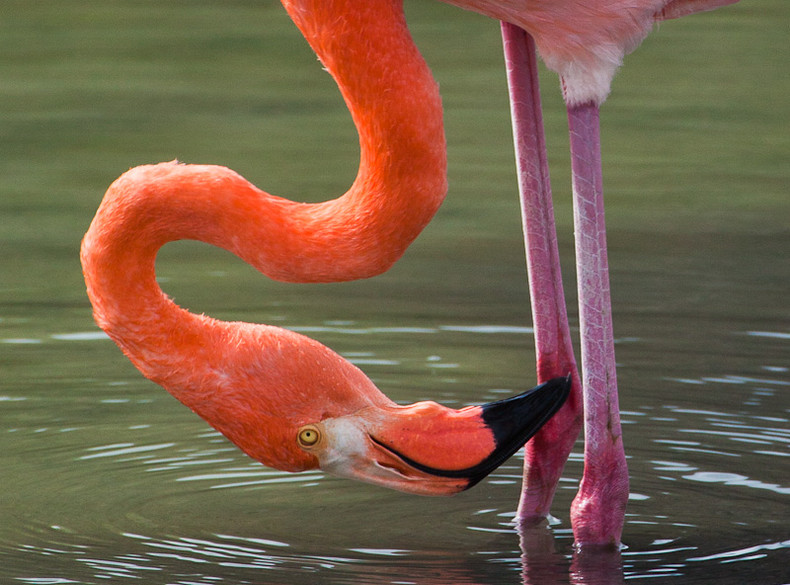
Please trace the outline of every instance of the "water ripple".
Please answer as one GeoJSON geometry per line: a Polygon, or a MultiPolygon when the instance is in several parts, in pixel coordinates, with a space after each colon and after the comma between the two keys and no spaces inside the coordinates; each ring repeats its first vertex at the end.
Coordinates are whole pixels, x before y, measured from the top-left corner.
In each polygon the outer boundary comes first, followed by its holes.
{"type": "Polygon", "coordinates": [[[83,341],[106,340],[110,339],[108,335],[102,331],[98,330],[96,331],[79,332],[56,334],[49,335],[52,339],[64,341],[83,341]]]}
{"type": "Polygon", "coordinates": [[[726,551],[705,556],[688,558],[687,560],[691,562],[701,562],[717,560],[724,562],[743,561],[764,557],[764,554],[755,555],[767,551],[772,551],[790,548],[790,540],[783,540],[785,541],[775,542],[738,549],[726,551]]]}
{"type": "Polygon", "coordinates": [[[706,483],[718,483],[729,486],[749,487],[750,488],[768,490],[779,494],[790,495],[790,487],[782,487],[776,484],[770,484],[757,480],[750,479],[746,476],[740,474],[725,472],[707,472],[699,471],[692,474],[683,476],[683,478],[692,481],[706,483]]]}
{"type": "Polygon", "coordinates": [[[82,456],[78,459],[85,460],[106,457],[115,457],[152,451],[157,450],[166,449],[175,446],[175,443],[165,443],[150,445],[134,446],[130,443],[119,444],[107,446],[90,448],[89,451],[100,451],[100,452],[82,456]]]}
{"type": "Polygon", "coordinates": [[[745,334],[754,337],[761,337],[766,338],[777,339],[790,340],[790,333],[784,332],[757,331],[747,331],[745,334]]]}

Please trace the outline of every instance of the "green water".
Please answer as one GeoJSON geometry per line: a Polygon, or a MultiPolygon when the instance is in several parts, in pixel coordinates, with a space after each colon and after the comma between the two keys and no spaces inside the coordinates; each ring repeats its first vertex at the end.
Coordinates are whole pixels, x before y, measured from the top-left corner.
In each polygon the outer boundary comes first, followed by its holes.
{"type": "MultiPolygon", "coordinates": [[[[621,559],[600,572],[573,565],[568,510],[581,470],[580,447],[569,462],[554,508],[557,524],[525,536],[524,552],[510,523],[520,489],[518,456],[476,488],[453,499],[423,499],[313,473],[293,476],[264,468],[247,459],[159,388],[143,379],[93,325],[77,258],[79,242],[108,184],[132,165],[173,159],[230,166],[269,192],[307,202],[335,197],[346,189],[357,171],[356,135],[337,90],[276,2],[5,2],[0,27],[0,583],[420,583],[568,583],[570,569],[594,583],[619,583],[623,578],[686,583],[787,583],[788,575],[790,324],[787,301],[790,278],[790,122],[786,4],[783,0],[747,1],[720,11],[662,24],[620,71],[602,114],[605,180],[621,397],[632,488],[621,559]]],[[[194,242],[169,245],[158,266],[164,287],[181,305],[222,318],[272,323],[303,331],[357,362],[386,393],[401,403],[427,398],[457,406],[505,396],[534,384],[534,359],[498,24],[432,1],[406,4],[411,30],[443,89],[449,150],[450,193],[434,221],[391,272],[369,281],[322,286],[288,285],[269,281],[224,252],[194,242]]],[[[556,80],[548,71],[542,80],[551,165],[572,326],[576,324],[566,125],[556,80]]]]}

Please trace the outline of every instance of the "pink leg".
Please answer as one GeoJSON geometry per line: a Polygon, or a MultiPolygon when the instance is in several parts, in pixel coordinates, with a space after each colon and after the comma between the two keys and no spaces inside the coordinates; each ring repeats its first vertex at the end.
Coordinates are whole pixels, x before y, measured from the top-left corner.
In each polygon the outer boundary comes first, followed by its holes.
{"type": "Polygon", "coordinates": [[[560,267],[538,83],[536,54],[533,40],[526,32],[514,25],[503,23],[502,30],[510,96],[530,291],[537,360],[538,381],[542,382],[558,376],[573,375],[572,392],[566,404],[525,447],[524,482],[517,517],[521,523],[533,523],[547,517],[563,467],[580,431],[582,420],[581,380],[578,375],[569,330],[560,267]]]}
{"type": "Polygon", "coordinates": [[[571,519],[577,545],[619,546],[629,488],[628,474],[622,439],[618,402],[603,199],[598,105],[590,103],[568,108],[573,178],[574,215],[581,337],[581,353],[584,395],[585,457],[584,475],[571,511],[571,519]]]}

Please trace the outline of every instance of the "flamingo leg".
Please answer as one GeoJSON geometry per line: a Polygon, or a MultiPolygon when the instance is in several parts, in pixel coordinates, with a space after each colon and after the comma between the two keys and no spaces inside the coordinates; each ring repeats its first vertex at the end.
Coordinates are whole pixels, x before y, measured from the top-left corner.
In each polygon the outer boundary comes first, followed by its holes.
{"type": "Polygon", "coordinates": [[[547,517],[563,467],[580,431],[582,422],[582,392],[569,331],[560,265],[543,126],[534,41],[523,29],[508,23],[501,23],[509,90],[525,243],[536,351],[538,380],[542,381],[572,374],[572,391],[565,405],[525,447],[524,480],[517,516],[522,525],[532,524],[547,517]]]}
{"type": "Polygon", "coordinates": [[[572,169],[576,255],[584,397],[585,459],[584,472],[579,491],[572,504],[571,518],[576,544],[619,547],[629,489],[628,473],[623,445],[618,402],[603,197],[600,145],[599,107],[592,103],[568,107],[572,169]]]}

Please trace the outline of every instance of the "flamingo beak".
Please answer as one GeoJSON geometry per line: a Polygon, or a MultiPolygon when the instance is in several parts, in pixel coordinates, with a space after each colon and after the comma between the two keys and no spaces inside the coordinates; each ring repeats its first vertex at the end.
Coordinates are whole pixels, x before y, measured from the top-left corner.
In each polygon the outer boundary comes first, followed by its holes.
{"type": "Polygon", "coordinates": [[[425,495],[450,495],[473,487],[521,448],[564,403],[570,392],[571,382],[569,377],[553,379],[519,395],[491,403],[454,410],[432,402],[421,402],[408,406],[370,407],[346,416],[324,420],[318,425],[309,425],[302,430],[306,444],[301,445],[315,454],[322,469],[333,474],[356,479],[406,492],[425,495]]]}

